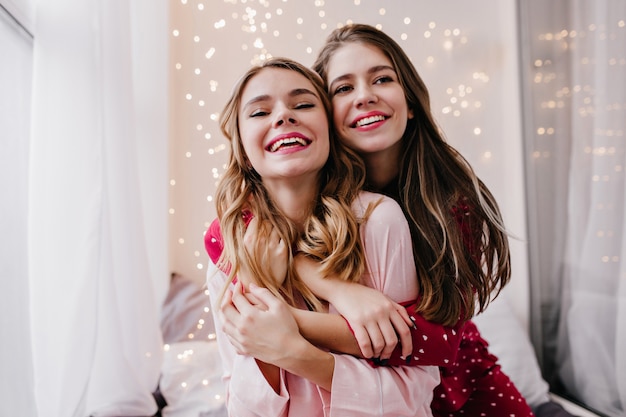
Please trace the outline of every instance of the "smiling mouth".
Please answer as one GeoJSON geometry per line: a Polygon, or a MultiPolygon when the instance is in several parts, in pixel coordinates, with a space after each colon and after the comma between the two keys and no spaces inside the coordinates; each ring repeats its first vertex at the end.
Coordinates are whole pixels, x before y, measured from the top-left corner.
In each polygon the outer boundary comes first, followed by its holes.
{"type": "Polygon", "coordinates": [[[378,115],[374,116],[366,117],[357,121],[353,126],[354,127],[360,127],[369,125],[378,122],[383,121],[387,119],[388,118],[382,115],[378,115]]]}
{"type": "Polygon", "coordinates": [[[305,146],[309,145],[312,141],[297,137],[288,138],[280,139],[270,145],[266,149],[270,152],[275,152],[282,148],[286,148],[298,146],[305,146]]]}

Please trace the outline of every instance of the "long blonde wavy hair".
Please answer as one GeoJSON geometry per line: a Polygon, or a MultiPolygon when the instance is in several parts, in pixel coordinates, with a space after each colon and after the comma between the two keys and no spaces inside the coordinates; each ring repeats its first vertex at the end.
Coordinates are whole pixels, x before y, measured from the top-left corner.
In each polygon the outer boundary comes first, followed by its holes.
{"type": "Polygon", "coordinates": [[[230,155],[226,170],[219,182],[216,193],[216,207],[224,241],[224,250],[219,261],[221,265],[229,265],[229,283],[238,274],[244,262],[260,286],[268,288],[272,293],[293,305],[298,293],[311,308],[320,309],[321,303],[299,278],[292,266],[296,252],[306,255],[322,264],[322,273],[350,281],[358,281],[365,265],[365,257],[359,234],[359,226],[362,219],[357,219],[351,209],[351,204],[364,184],[365,176],[365,167],[359,156],[336,139],[332,122],[330,102],[319,74],[296,62],[285,58],[274,58],[249,69],[235,86],[230,98],[222,111],[220,121],[221,130],[230,143],[230,155]],[[303,225],[297,225],[287,218],[275,204],[263,184],[261,178],[248,161],[240,136],[238,114],[244,89],[252,78],[265,68],[279,68],[297,72],[310,81],[323,105],[329,124],[329,137],[330,143],[328,159],[319,174],[319,191],[317,199],[311,202],[310,213],[303,225]],[[266,262],[265,245],[254,245],[255,253],[248,253],[243,244],[246,224],[241,216],[248,210],[259,220],[259,240],[267,237],[271,228],[277,230],[280,237],[289,246],[287,277],[281,287],[277,283],[276,277],[272,277],[266,262]]]}
{"type": "Polygon", "coordinates": [[[456,149],[447,144],[431,113],[429,91],[403,49],[389,36],[372,26],[361,24],[351,24],[334,30],[328,37],[313,67],[327,83],[328,64],[336,50],[349,43],[359,43],[374,46],[387,56],[392,63],[404,92],[408,106],[415,117],[409,120],[401,141],[404,149],[401,159],[398,178],[399,202],[407,217],[411,229],[415,262],[419,278],[420,298],[418,310],[426,319],[446,325],[453,325],[460,319],[469,319],[478,311],[483,311],[491,300],[510,280],[511,270],[508,237],[497,202],[487,187],[476,175],[470,165],[456,149]],[[459,221],[454,212],[461,216],[459,221]]]}

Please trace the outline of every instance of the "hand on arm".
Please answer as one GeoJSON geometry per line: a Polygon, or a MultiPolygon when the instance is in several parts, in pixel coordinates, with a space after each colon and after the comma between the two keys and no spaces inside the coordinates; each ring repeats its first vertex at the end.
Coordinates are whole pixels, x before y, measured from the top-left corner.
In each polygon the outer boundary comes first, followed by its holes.
{"type": "MultiPolygon", "coordinates": [[[[348,322],[357,341],[362,355],[366,358],[373,358],[388,359],[400,340],[402,356],[405,357],[411,354],[413,347],[409,328],[414,326],[406,310],[400,305],[379,291],[359,284],[350,283],[329,277],[325,278],[321,276],[318,263],[303,256],[297,256],[295,260],[298,273],[301,278],[313,293],[331,303],[348,322]]],[[[306,325],[308,335],[317,341],[324,337],[324,328],[319,328],[320,334],[315,331],[315,325],[306,325]]],[[[353,353],[353,343],[342,347],[339,351],[346,353],[353,353]]],[[[336,346],[330,346],[323,342],[322,346],[335,350],[336,346]]],[[[350,332],[347,326],[344,332],[350,332]]],[[[340,328],[337,324],[334,328],[340,328]]],[[[306,320],[305,316],[300,318],[306,320]]]]}
{"type": "Polygon", "coordinates": [[[254,357],[259,365],[267,380],[278,393],[279,368],[307,379],[325,389],[330,391],[334,370],[334,358],[331,354],[322,351],[311,344],[300,335],[297,325],[286,303],[272,295],[267,289],[251,285],[250,292],[244,294],[241,283],[237,283],[234,291],[225,297],[220,309],[224,331],[238,354],[254,357]]]}
{"type": "Polygon", "coordinates": [[[410,314],[412,320],[415,324],[410,331],[413,342],[414,349],[413,354],[407,357],[402,354],[398,347],[394,350],[386,364],[390,366],[399,366],[403,365],[416,366],[448,366],[456,361],[456,357],[458,353],[464,329],[467,322],[463,321],[459,321],[453,326],[444,326],[438,323],[429,321],[420,314],[415,313],[417,302],[411,303],[404,303],[405,307],[410,314]]]}

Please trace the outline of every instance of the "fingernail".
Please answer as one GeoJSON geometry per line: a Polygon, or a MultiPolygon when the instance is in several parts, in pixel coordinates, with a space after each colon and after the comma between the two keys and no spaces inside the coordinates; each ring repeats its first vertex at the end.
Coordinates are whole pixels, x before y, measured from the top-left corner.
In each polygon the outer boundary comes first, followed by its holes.
{"type": "Polygon", "coordinates": [[[408,365],[409,364],[411,360],[411,356],[410,355],[405,359],[405,363],[408,365]]]}
{"type": "Polygon", "coordinates": [[[386,366],[388,364],[389,360],[390,359],[382,359],[384,360],[380,360],[380,364],[383,366],[386,366]]]}

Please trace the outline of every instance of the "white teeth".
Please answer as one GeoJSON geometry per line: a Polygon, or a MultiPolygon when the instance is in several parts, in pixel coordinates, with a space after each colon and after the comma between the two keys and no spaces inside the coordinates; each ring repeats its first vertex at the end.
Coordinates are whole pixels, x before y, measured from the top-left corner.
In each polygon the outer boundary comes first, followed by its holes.
{"type": "Polygon", "coordinates": [[[385,117],[381,115],[376,115],[378,116],[374,116],[363,118],[356,122],[356,127],[358,127],[380,121],[385,120],[385,117]]]}
{"type": "Polygon", "coordinates": [[[307,146],[307,142],[303,139],[298,137],[293,137],[291,138],[287,138],[281,139],[273,143],[270,148],[270,152],[274,152],[284,145],[290,146],[289,145],[299,144],[303,146],[307,146]]]}

